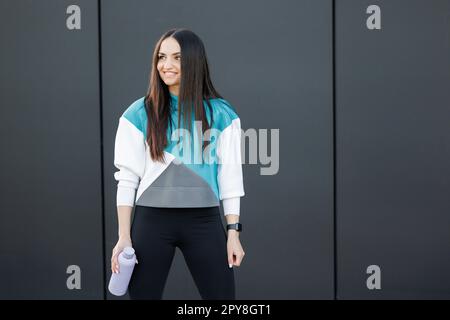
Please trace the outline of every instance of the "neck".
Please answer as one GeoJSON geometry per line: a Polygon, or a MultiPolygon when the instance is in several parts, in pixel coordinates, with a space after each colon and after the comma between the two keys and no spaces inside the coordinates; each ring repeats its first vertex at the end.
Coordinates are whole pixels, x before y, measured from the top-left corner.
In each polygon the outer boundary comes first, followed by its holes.
{"type": "Polygon", "coordinates": [[[169,92],[173,95],[178,96],[179,94],[179,87],[177,86],[173,86],[169,87],[169,92]]]}

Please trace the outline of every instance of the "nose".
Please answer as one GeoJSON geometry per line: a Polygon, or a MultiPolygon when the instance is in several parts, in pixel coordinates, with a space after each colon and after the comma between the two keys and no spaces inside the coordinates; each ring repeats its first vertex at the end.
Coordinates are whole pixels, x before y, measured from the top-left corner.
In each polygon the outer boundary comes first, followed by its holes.
{"type": "Polygon", "coordinates": [[[164,62],[163,66],[164,68],[164,70],[168,70],[169,69],[170,71],[171,66],[172,68],[173,63],[171,58],[167,58],[164,62]]]}

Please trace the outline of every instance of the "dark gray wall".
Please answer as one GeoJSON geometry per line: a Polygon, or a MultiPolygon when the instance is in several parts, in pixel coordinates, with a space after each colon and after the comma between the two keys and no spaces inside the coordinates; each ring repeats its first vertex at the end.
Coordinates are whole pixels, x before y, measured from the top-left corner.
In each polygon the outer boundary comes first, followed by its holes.
{"type": "Polygon", "coordinates": [[[97,3],[93,1],[76,1],[83,8],[82,29],[73,31],[66,28],[66,8],[73,2],[67,1],[0,1],[0,36],[2,47],[0,51],[0,147],[2,151],[0,177],[1,184],[0,200],[0,299],[103,299],[103,258],[101,160],[98,53],[98,26],[97,3]],[[78,265],[81,271],[81,290],[68,290],[66,280],[70,275],[65,272],[70,265],[78,265]]]}
{"type": "Polygon", "coordinates": [[[450,172],[450,132],[449,128],[450,110],[450,35],[450,1],[336,1],[336,136],[337,218],[338,298],[390,299],[405,298],[450,298],[450,172]],[[378,4],[381,9],[381,30],[366,29],[366,8],[371,4],[378,4]],[[366,268],[371,265],[378,265],[381,270],[381,290],[369,290],[366,285],[366,268]]]}
{"type": "MultiPolygon", "coordinates": [[[[450,73],[450,2],[444,1],[280,1],[275,3],[188,1],[76,1],[81,9],[81,30],[66,29],[66,9],[72,1],[27,1],[0,1],[0,147],[2,151],[0,177],[3,184],[0,195],[0,274],[9,275],[0,282],[0,299],[115,299],[105,291],[110,275],[110,253],[117,240],[116,185],[113,163],[114,140],[120,114],[147,90],[153,45],[162,33],[172,27],[187,27],[198,33],[205,43],[214,82],[220,93],[236,107],[244,129],[280,129],[280,165],[278,175],[264,176],[259,173],[264,163],[250,164],[247,152],[244,169],[246,195],[241,202],[241,220],[246,228],[240,237],[246,253],[243,265],[235,270],[238,299],[307,299],[450,298],[449,254],[450,248],[450,166],[449,93],[450,73]],[[381,9],[381,30],[366,29],[367,7],[377,3],[381,9]],[[381,267],[381,290],[368,290],[366,268],[372,264],[381,267]],[[68,265],[81,267],[81,290],[67,290],[68,265]]],[[[181,254],[178,250],[166,286],[164,299],[200,299],[198,292],[181,254]]]]}
{"type": "MultiPolygon", "coordinates": [[[[106,250],[108,264],[111,251],[117,240],[117,221],[115,205],[116,183],[113,178],[113,139],[120,115],[131,102],[145,94],[154,45],[163,32],[174,26],[184,26],[198,33],[205,43],[214,83],[223,96],[233,104],[240,116],[243,129],[253,128],[280,129],[280,167],[277,175],[260,176],[261,163],[244,165],[246,195],[241,201],[241,221],[247,228],[240,238],[246,254],[244,263],[236,269],[237,297],[241,299],[274,299],[333,298],[333,217],[332,96],[332,12],[331,1],[285,1],[269,3],[230,1],[220,3],[207,1],[167,2],[135,1],[125,5],[120,1],[102,1],[103,120],[105,156],[106,250]]],[[[165,299],[200,298],[179,250],[177,250],[165,291],[165,299]]]]}

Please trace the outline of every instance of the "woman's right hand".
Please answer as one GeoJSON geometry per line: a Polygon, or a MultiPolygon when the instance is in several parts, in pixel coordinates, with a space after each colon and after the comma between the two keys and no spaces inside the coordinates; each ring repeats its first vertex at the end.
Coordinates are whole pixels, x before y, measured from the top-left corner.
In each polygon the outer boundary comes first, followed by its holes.
{"type": "MultiPolygon", "coordinates": [[[[131,238],[127,237],[119,237],[119,239],[115,247],[113,248],[111,260],[111,271],[114,273],[119,273],[119,268],[118,257],[125,247],[129,246],[132,247],[132,243],[131,238]]],[[[136,259],[136,263],[138,263],[137,261],[136,259]]]]}

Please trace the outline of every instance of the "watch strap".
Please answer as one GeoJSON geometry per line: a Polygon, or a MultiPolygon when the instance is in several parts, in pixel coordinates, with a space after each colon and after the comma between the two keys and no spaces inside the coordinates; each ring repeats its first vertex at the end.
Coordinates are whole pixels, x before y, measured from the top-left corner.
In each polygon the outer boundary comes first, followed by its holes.
{"type": "Polygon", "coordinates": [[[227,224],[227,230],[231,230],[229,229],[235,230],[239,232],[243,231],[242,230],[242,224],[240,223],[233,223],[231,224],[227,224]]]}

